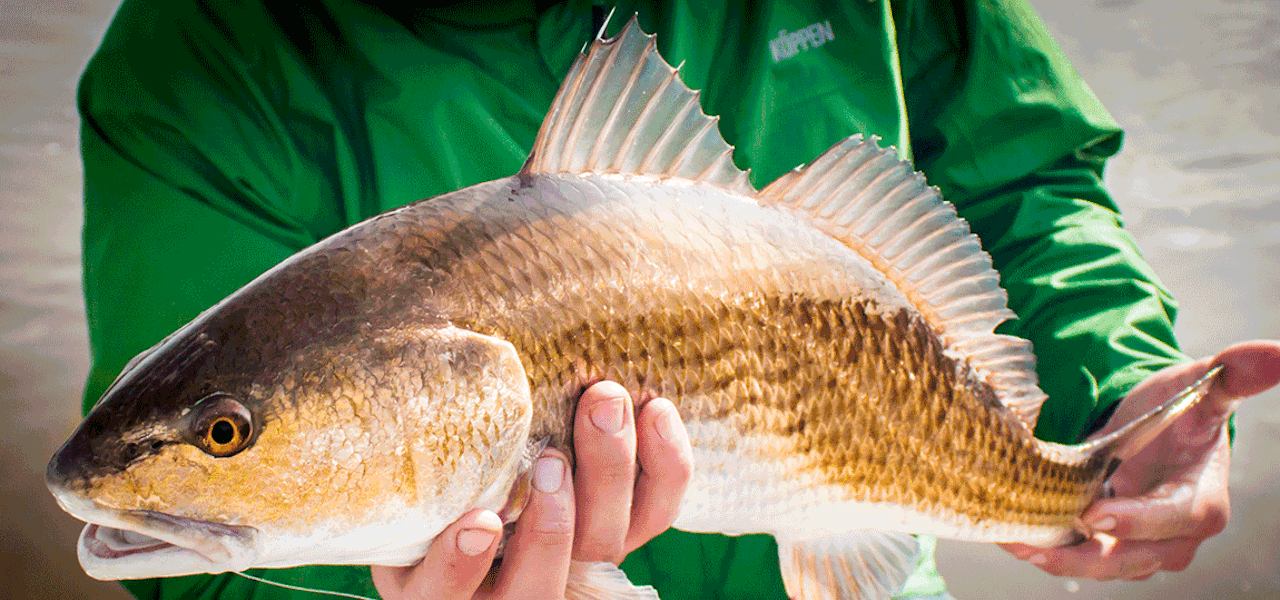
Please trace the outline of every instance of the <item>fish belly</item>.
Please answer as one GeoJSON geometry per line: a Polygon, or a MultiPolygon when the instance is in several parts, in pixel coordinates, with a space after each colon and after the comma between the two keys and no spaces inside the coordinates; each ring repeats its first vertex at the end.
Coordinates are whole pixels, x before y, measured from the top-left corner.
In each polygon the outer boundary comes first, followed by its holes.
{"type": "MultiPolygon", "coordinates": [[[[767,533],[797,539],[821,539],[862,530],[914,533],[975,542],[1018,542],[1049,546],[1074,536],[1070,518],[1033,524],[1015,514],[978,517],[937,501],[902,499],[890,485],[875,490],[833,481],[809,458],[797,452],[793,441],[783,436],[764,434],[742,435],[722,421],[687,423],[693,449],[695,468],[679,517],[672,526],[686,531],[728,534],[767,533]]],[[[954,492],[943,488],[922,491],[940,498],[954,492]]],[[[914,487],[910,479],[905,479],[895,487],[914,487]]]]}

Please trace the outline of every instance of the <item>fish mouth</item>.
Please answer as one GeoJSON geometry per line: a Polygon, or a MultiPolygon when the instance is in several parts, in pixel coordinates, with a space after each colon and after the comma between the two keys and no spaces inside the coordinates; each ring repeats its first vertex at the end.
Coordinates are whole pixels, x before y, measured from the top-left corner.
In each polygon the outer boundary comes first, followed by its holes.
{"type": "Polygon", "coordinates": [[[120,520],[128,523],[131,527],[116,527],[90,522],[82,532],[81,544],[88,553],[97,558],[111,560],[142,554],[154,554],[172,550],[194,552],[210,563],[219,564],[230,562],[235,554],[228,541],[250,541],[255,530],[250,527],[227,525],[147,511],[127,511],[119,514],[120,520]]]}
{"type": "Polygon", "coordinates": [[[90,521],[83,530],[79,540],[77,554],[86,573],[97,579],[129,579],[244,570],[253,564],[256,557],[254,540],[257,530],[251,527],[221,524],[148,511],[121,511],[107,524],[90,521]]]}
{"type": "Polygon", "coordinates": [[[172,544],[133,531],[106,527],[91,523],[86,526],[82,533],[80,543],[90,555],[101,559],[110,560],[138,554],[155,552],[169,548],[176,547],[172,544]]]}
{"type": "Polygon", "coordinates": [[[87,523],[81,534],[77,547],[77,554],[83,569],[93,578],[103,580],[133,579],[245,570],[256,562],[258,530],[252,527],[211,522],[153,511],[119,510],[100,506],[87,499],[76,497],[58,497],[58,501],[67,512],[87,523]]]}

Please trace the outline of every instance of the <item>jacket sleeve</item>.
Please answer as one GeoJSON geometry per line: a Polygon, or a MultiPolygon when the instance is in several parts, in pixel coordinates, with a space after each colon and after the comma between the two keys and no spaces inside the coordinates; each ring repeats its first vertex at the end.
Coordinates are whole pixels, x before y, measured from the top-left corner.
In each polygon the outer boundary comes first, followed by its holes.
{"type": "MultiPolygon", "coordinates": [[[[200,4],[191,2],[188,14],[169,13],[168,3],[125,2],[82,79],[78,101],[82,116],[82,153],[85,169],[84,285],[93,364],[83,397],[86,411],[93,404],[128,360],[262,272],[315,240],[330,223],[318,223],[308,215],[314,208],[293,199],[298,173],[290,146],[276,126],[264,90],[255,87],[244,52],[198,15],[200,4]]],[[[122,582],[139,598],[313,598],[313,594],[266,586],[228,574],[122,582]]],[[[374,595],[367,568],[316,566],[258,573],[277,581],[374,595]]]]}
{"type": "Polygon", "coordinates": [[[1178,349],[1172,331],[1176,305],[1123,228],[1118,209],[1102,183],[1103,162],[1120,150],[1121,131],[1093,94],[1078,77],[1031,8],[1022,0],[980,0],[955,9],[945,3],[920,3],[914,13],[901,15],[907,100],[916,163],[955,205],[991,254],[1018,320],[1004,324],[1000,330],[1033,341],[1042,389],[1050,396],[1042,411],[1036,434],[1051,441],[1074,442],[1102,423],[1115,403],[1148,374],[1186,359],[1178,349]]]}
{"type": "Polygon", "coordinates": [[[290,160],[261,89],[254,89],[242,51],[199,18],[195,7],[183,13],[143,2],[125,2],[82,78],[77,98],[82,118],[82,154],[85,170],[84,282],[94,367],[85,395],[87,408],[127,360],[261,272],[313,241],[292,199],[290,160]]]}

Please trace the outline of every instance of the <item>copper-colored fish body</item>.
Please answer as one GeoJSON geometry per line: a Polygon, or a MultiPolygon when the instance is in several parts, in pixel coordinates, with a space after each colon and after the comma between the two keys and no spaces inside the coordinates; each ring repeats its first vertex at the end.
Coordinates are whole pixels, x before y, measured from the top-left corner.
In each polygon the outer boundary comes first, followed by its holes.
{"type": "MultiPolygon", "coordinates": [[[[799,218],[726,191],[642,178],[565,176],[496,183],[484,196],[445,197],[399,216],[415,220],[424,252],[413,259],[441,276],[441,311],[455,325],[513,342],[529,376],[534,407],[532,436],[568,449],[575,395],[589,383],[606,378],[622,382],[639,398],[670,396],[695,434],[695,453],[725,447],[748,448],[742,440],[760,438],[755,456],[722,467],[735,473],[753,461],[790,465],[781,471],[830,488],[824,501],[891,505],[940,521],[911,528],[958,537],[1050,542],[1069,538],[1076,518],[1097,492],[1104,476],[1099,457],[1072,463],[1044,451],[1025,424],[999,402],[992,384],[946,347],[940,336],[888,279],[844,244],[805,225],[799,218]]],[[[743,483],[698,469],[701,484],[725,489],[691,492],[691,506],[705,501],[707,514],[726,515],[724,495],[743,483]]],[[[806,511],[768,498],[791,495],[784,477],[764,483],[779,490],[739,495],[761,505],[741,510],[806,511]]],[[[725,531],[724,523],[706,530],[725,531]]]]}

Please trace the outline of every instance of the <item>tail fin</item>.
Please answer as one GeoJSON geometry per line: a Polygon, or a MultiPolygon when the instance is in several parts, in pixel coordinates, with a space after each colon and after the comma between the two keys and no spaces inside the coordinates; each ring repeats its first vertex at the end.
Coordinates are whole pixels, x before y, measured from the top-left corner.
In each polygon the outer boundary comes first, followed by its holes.
{"type": "Polygon", "coordinates": [[[1137,418],[1115,431],[1101,438],[1087,442],[1077,447],[1082,454],[1089,456],[1101,454],[1108,458],[1106,476],[1110,477],[1122,462],[1134,456],[1143,449],[1160,434],[1176,419],[1200,401],[1207,393],[1214,379],[1223,368],[1219,365],[1211,369],[1201,378],[1158,407],[1137,418]]]}

